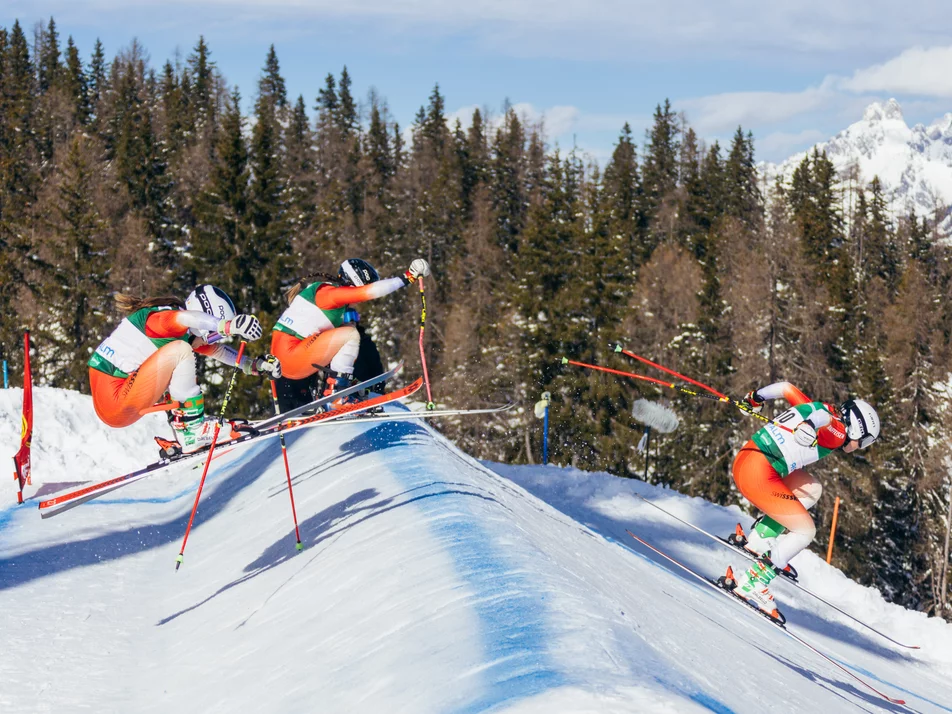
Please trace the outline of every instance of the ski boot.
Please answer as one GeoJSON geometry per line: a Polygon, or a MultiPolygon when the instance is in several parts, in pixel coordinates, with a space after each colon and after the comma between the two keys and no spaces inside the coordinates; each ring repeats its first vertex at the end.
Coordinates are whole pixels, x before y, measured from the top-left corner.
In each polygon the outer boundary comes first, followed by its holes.
{"type": "Polygon", "coordinates": [[[205,417],[204,396],[201,394],[183,401],[178,409],[172,410],[173,419],[172,424],[176,439],[181,449],[180,453],[185,454],[193,453],[211,445],[214,434],[215,419],[211,417],[205,417]]]}
{"type": "MultiPolygon", "coordinates": [[[[342,373],[331,370],[326,370],[325,387],[322,397],[328,397],[349,387],[354,383],[353,376],[349,374],[342,373]]],[[[331,401],[324,406],[325,411],[332,411],[340,408],[348,404],[353,404],[359,402],[360,398],[355,394],[350,394],[331,401]]]]}
{"type": "Polygon", "coordinates": [[[768,562],[755,561],[749,569],[742,571],[741,575],[735,578],[733,570],[729,565],[725,575],[717,579],[716,584],[760,611],[766,616],[781,624],[785,624],[786,619],[777,608],[768,586],[771,581],[779,574],[768,562]]]}
{"type": "MultiPolygon", "coordinates": [[[[763,557],[769,560],[770,550],[778,537],[784,533],[786,529],[774,520],[766,516],[761,516],[754,522],[749,539],[740,523],[736,524],[735,531],[725,539],[728,544],[745,551],[759,558],[763,557]]],[[[779,572],[795,582],[798,578],[798,573],[792,565],[789,564],[779,572]]]]}

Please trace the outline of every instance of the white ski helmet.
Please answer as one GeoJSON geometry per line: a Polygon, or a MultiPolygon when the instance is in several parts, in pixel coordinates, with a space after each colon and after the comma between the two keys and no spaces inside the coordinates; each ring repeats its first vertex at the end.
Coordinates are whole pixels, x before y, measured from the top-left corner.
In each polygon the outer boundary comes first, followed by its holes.
{"type": "Polygon", "coordinates": [[[864,400],[858,399],[852,399],[843,403],[841,407],[841,413],[846,426],[848,440],[856,440],[859,444],[859,448],[864,449],[877,440],[880,434],[880,420],[874,408],[864,400]]]}
{"type": "Polygon", "coordinates": [[[355,286],[360,286],[375,282],[379,280],[379,275],[375,269],[367,262],[361,259],[354,258],[343,261],[340,267],[338,275],[342,282],[348,285],[355,286]]]}
{"type": "Polygon", "coordinates": [[[225,292],[210,284],[204,284],[198,286],[190,293],[185,302],[187,310],[204,312],[220,320],[232,320],[236,314],[236,310],[233,302],[225,292]]]}

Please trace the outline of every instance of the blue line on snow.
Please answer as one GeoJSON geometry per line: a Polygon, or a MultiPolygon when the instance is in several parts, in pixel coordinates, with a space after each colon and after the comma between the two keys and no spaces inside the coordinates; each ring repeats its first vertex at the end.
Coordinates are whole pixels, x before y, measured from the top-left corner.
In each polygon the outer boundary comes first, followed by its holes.
{"type": "Polygon", "coordinates": [[[11,522],[18,508],[23,508],[23,504],[18,504],[4,509],[0,509],[0,534],[2,534],[3,529],[11,522]]]}
{"type": "Polygon", "coordinates": [[[699,704],[718,714],[735,714],[733,710],[717,700],[705,694],[699,693],[694,694],[688,694],[689,698],[699,704]]]}
{"type": "MultiPolygon", "coordinates": [[[[422,499],[415,503],[425,518],[428,528],[453,560],[457,574],[473,592],[472,603],[481,625],[486,660],[495,662],[482,672],[487,687],[480,698],[457,710],[455,714],[472,714],[486,711],[500,704],[532,696],[569,683],[568,677],[549,659],[550,644],[545,629],[543,602],[547,593],[516,567],[494,543],[491,533],[481,525],[485,514],[472,511],[475,500],[447,494],[443,497],[422,499]]],[[[409,436],[428,433],[421,427],[400,422],[371,429],[343,446],[362,451],[366,447],[358,443],[366,439],[374,450],[392,448],[409,436]]],[[[425,487],[432,483],[432,472],[398,458],[388,460],[386,466],[392,475],[406,489],[425,487]]]]}
{"type": "Polygon", "coordinates": [[[918,693],[904,688],[890,681],[885,680],[871,672],[863,668],[850,663],[844,662],[836,658],[831,658],[843,666],[854,671],[859,674],[866,676],[878,682],[929,703],[947,712],[952,712],[952,708],[924,697],[918,693]]]}

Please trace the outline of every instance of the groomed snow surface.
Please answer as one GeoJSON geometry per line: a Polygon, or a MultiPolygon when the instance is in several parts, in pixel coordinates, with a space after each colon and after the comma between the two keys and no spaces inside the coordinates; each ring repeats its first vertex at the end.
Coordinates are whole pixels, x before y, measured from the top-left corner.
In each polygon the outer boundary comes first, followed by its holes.
{"type": "MultiPolygon", "coordinates": [[[[16,506],[12,478],[0,491],[0,712],[408,712],[812,712],[899,711],[759,617],[648,553],[625,533],[626,527],[713,576],[740,557],[651,508],[636,493],[703,527],[725,534],[746,515],[632,480],[557,468],[479,464],[423,423],[397,422],[319,427],[289,435],[289,453],[304,552],[296,553],[280,445],[272,440],[214,460],[180,572],[173,569],[201,470],[184,464],[50,519],[40,520],[35,496],[115,475],[153,460],[152,433],[169,433],[160,415],[118,432],[97,422],[87,396],[43,388],[35,392],[34,482],[28,505],[16,506]]],[[[781,582],[774,590],[792,629],[878,688],[907,701],[911,712],[952,712],[952,626],[885,603],[876,591],[856,585],[810,552],[794,560],[806,585],[898,639],[922,645],[921,651],[902,650],[781,582]]],[[[0,447],[11,456],[18,446],[21,390],[0,392],[0,447]]]]}

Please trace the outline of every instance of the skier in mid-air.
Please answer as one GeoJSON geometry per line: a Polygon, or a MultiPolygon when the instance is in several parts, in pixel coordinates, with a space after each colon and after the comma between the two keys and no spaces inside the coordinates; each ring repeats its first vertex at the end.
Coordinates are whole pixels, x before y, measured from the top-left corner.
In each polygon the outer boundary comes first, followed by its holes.
{"type": "Polygon", "coordinates": [[[284,380],[306,380],[322,368],[326,374],[326,385],[322,396],[329,396],[350,386],[354,379],[354,369],[361,347],[361,336],[352,318],[352,305],[388,295],[431,273],[426,259],[414,259],[404,274],[383,280],[370,264],[360,259],[349,259],[342,262],[337,276],[321,273],[313,273],[298,280],[286,293],[289,306],[276,323],[272,336],[271,351],[280,360],[284,380]]]}
{"type": "Polygon", "coordinates": [[[780,382],[749,392],[744,400],[753,412],[760,413],[766,400],[784,398],[792,407],[755,433],[736,456],[732,469],[733,478],[740,492],[763,513],[749,534],[744,534],[741,527],[727,540],[761,557],[736,577],[731,567],[721,581],[735,593],[775,618],[780,618],[768,585],[782,571],[790,572],[789,561],[812,542],[816,532],[815,524],[808,511],[820,499],[822,485],[803,468],[840,449],[847,454],[868,447],[880,436],[880,420],[872,406],[860,399],[849,399],[838,408],[830,404],[812,401],[797,388],[786,382],[780,382]],[[793,432],[779,428],[778,423],[793,432]]]}
{"type": "MultiPolygon", "coordinates": [[[[195,352],[231,366],[236,366],[237,351],[218,342],[226,337],[236,336],[252,342],[262,337],[262,328],[255,315],[236,314],[233,302],[222,290],[210,285],[199,285],[184,301],[174,296],[143,299],[117,293],[114,300],[126,316],[117,327],[98,347],[88,362],[91,391],[96,413],[103,422],[114,428],[129,426],[150,411],[160,410],[171,399],[179,404],[171,410],[171,424],[183,453],[191,453],[212,443],[214,419],[205,417],[204,397],[196,379],[195,352]]],[[[244,354],[240,366],[245,373],[276,379],[281,376],[280,362],[272,355],[252,358],[244,354]]]]}

